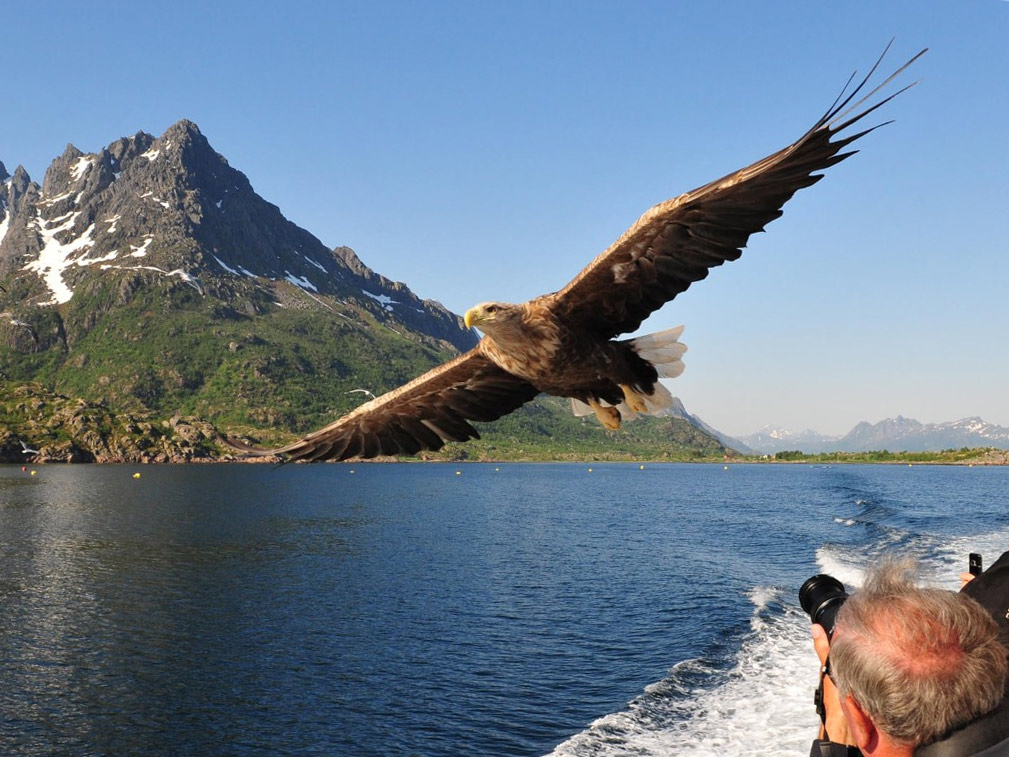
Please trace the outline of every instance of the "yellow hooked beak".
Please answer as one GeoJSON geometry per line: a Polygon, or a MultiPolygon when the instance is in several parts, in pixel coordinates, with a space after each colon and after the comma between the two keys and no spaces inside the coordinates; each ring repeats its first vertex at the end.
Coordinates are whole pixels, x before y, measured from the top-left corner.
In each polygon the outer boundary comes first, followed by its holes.
{"type": "Polygon", "coordinates": [[[474,324],[479,323],[483,317],[483,311],[479,308],[475,307],[468,310],[464,315],[464,322],[467,329],[472,328],[474,324]]]}

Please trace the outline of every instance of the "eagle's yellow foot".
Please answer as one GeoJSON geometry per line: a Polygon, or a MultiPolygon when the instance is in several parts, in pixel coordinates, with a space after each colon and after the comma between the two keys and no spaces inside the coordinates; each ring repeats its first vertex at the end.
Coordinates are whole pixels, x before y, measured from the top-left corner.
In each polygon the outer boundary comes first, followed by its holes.
{"type": "Polygon", "coordinates": [[[614,407],[607,407],[600,404],[594,400],[589,400],[589,404],[604,427],[610,430],[619,430],[621,423],[621,417],[619,411],[614,407]]]}
{"type": "Polygon", "coordinates": [[[643,396],[635,391],[629,385],[619,384],[623,393],[625,401],[629,407],[637,413],[648,413],[648,408],[643,396]]]}

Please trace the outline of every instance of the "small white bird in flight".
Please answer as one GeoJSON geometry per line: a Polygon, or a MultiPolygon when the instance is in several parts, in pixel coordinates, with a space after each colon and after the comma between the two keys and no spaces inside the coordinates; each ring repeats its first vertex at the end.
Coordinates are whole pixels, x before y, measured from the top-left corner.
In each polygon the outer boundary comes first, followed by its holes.
{"type": "Polygon", "coordinates": [[[345,393],[362,393],[366,395],[371,399],[375,399],[377,397],[371,391],[361,388],[350,390],[345,393]]]}

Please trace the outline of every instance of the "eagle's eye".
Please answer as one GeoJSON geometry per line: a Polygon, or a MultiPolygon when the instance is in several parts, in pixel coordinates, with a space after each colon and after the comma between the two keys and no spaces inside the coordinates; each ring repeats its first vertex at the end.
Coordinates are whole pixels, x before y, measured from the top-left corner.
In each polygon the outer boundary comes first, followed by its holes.
{"type": "Polygon", "coordinates": [[[485,308],[486,313],[495,313],[498,309],[499,308],[495,305],[490,305],[485,308]]]}

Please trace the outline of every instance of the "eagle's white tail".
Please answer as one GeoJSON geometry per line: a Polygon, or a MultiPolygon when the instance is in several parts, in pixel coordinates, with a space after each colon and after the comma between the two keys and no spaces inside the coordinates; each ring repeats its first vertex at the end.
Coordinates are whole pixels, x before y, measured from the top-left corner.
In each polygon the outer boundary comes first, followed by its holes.
{"type": "MultiPolygon", "coordinates": [[[[660,378],[674,378],[682,374],[685,368],[682,357],[687,350],[686,345],[678,341],[684,329],[683,325],[640,337],[629,341],[630,345],[640,357],[652,364],[656,369],[660,378]]],[[[671,406],[674,400],[668,389],[660,382],[656,382],[653,395],[641,395],[647,408],[646,414],[652,415],[671,406]]],[[[578,400],[572,399],[571,404],[574,415],[579,417],[595,413],[590,406],[578,400]]],[[[625,402],[621,402],[617,407],[623,420],[631,420],[638,414],[625,402]]]]}
{"type": "Polygon", "coordinates": [[[631,347],[644,359],[652,364],[657,370],[660,378],[675,378],[682,374],[685,367],[681,358],[687,350],[686,345],[678,341],[684,329],[682,325],[667,330],[636,338],[630,341],[631,347]]]}

